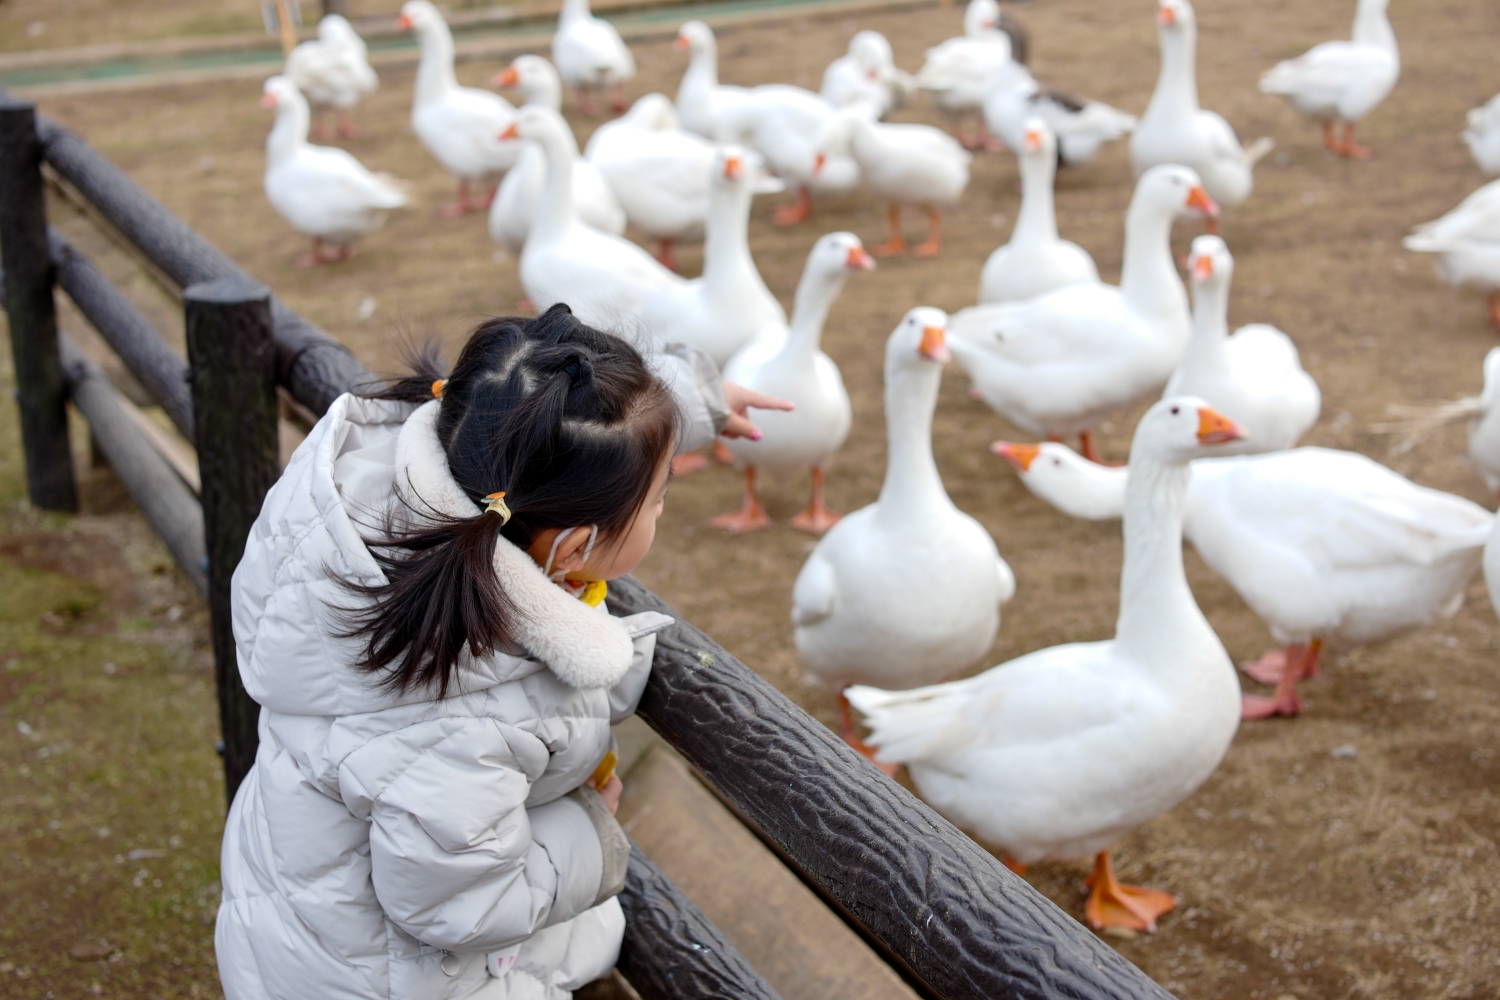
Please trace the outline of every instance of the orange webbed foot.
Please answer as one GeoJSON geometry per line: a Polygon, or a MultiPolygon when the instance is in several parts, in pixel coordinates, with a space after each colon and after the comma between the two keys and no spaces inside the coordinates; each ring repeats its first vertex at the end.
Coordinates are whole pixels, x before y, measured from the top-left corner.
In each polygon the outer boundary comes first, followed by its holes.
{"type": "Polygon", "coordinates": [[[841,515],[820,504],[808,507],[791,519],[790,525],[797,530],[817,535],[823,534],[830,529],[841,519],[841,515]]]}
{"type": "Polygon", "coordinates": [[[1302,713],[1303,705],[1299,695],[1294,690],[1287,695],[1265,696],[1247,694],[1242,696],[1242,709],[1241,718],[1245,720],[1253,720],[1270,718],[1278,716],[1294,717],[1302,713]]]}
{"type": "Polygon", "coordinates": [[[758,504],[753,507],[747,505],[739,510],[714,517],[710,522],[711,526],[728,530],[732,534],[742,534],[767,528],[771,525],[770,517],[758,504]]]}
{"type": "Polygon", "coordinates": [[[1285,674],[1287,659],[1284,650],[1269,650],[1256,661],[1245,661],[1240,664],[1240,670],[1257,682],[1268,685],[1277,685],[1285,674]]]}
{"type": "Polygon", "coordinates": [[[1116,880],[1107,850],[1097,856],[1094,871],[1084,883],[1091,891],[1085,906],[1085,916],[1093,928],[1122,927],[1138,931],[1155,932],[1157,918],[1175,908],[1178,903],[1177,898],[1168,893],[1148,888],[1125,885],[1116,880]]]}
{"type": "Polygon", "coordinates": [[[929,240],[912,247],[911,251],[914,256],[923,258],[936,256],[942,253],[942,243],[938,240],[929,240]]]}
{"type": "Polygon", "coordinates": [[[890,257],[904,253],[908,247],[905,241],[897,238],[870,247],[869,251],[873,256],[882,257],[890,257]]]}

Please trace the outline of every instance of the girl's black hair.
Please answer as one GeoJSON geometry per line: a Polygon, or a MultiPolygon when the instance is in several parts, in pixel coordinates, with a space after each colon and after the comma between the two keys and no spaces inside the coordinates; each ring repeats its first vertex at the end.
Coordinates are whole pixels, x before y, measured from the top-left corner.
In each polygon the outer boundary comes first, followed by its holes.
{"type": "MultiPolygon", "coordinates": [[[[512,515],[507,524],[495,513],[456,519],[423,507],[414,527],[396,528],[394,517],[386,521],[384,537],[367,541],[388,581],[374,586],[345,582],[345,588],[367,601],[347,612],[348,636],[366,640],[359,668],[382,676],[381,685],[396,692],[430,685],[444,698],[462,653],[483,656],[511,645],[515,610],[492,566],[497,533],[525,550],[540,531],[597,525],[601,545],[619,540],[643,506],[656,471],[671,453],[680,416],[670,391],[628,342],[580,323],[565,304],[557,304],[535,319],[495,318],[475,329],[446,378],[436,430],[456,484],[482,507],[484,496],[502,490],[512,515]]],[[[366,394],[370,398],[415,402],[432,400],[434,382],[444,379],[434,352],[426,350],[413,361],[414,373],[366,394]]]]}

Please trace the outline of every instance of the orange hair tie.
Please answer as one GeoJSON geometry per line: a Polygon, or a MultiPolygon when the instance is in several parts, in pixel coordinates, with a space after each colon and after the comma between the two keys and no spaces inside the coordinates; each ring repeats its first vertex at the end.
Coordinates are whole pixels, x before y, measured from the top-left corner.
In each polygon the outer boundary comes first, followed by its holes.
{"type": "Polygon", "coordinates": [[[433,381],[431,385],[431,391],[434,398],[441,399],[447,382],[446,378],[433,381]]]}

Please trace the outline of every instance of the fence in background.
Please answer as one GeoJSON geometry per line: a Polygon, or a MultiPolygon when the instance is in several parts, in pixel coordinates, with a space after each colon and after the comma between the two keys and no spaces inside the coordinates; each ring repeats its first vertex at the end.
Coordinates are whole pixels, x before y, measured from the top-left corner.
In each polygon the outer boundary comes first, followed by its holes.
{"type": "MultiPolygon", "coordinates": [[[[266,492],[277,477],[277,387],[314,415],[371,375],[348,350],[278,300],[83,141],[25,104],[0,95],[0,249],[31,500],[41,508],[72,511],[78,504],[67,434],[67,400],[86,417],[98,446],[210,607],[223,736],[226,787],[230,797],[254,761],[258,708],[240,686],[228,613],[229,580],[266,492]],[[46,226],[42,171],[43,162],[183,295],[188,357],[185,362],[82,254],[46,226]],[[53,287],[61,287],[197,450],[198,497],[98,369],[57,328],[53,287]]],[[[695,627],[674,614],[678,624],[659,633],[654,668],[638,713],[736,809],[743,821],[923,995],[946,1000],[1016,998],[1168,998],[1166,992],[695,627]]],[[[777,994],[655,865],[636,849],[622,899],[629,922],[619,970],[646,998],[742,997],[769,1000],[777,994]]],[[[610,604],[618,612],[671,609],[628,577],[611,587],[610,604]]]]}

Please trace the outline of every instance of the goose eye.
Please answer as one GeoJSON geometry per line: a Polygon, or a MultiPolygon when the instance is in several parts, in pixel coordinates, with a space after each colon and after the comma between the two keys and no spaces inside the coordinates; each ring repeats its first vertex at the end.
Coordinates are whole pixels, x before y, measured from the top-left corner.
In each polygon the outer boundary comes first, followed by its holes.
{"type": "Polygon", "coordinates": [[[1173,415],[1178,415],[1180,411],[1179,407],[1174,405],[1174,406],[1170,408],[1170,413],[1173,415]]]}

